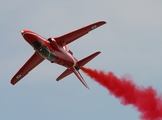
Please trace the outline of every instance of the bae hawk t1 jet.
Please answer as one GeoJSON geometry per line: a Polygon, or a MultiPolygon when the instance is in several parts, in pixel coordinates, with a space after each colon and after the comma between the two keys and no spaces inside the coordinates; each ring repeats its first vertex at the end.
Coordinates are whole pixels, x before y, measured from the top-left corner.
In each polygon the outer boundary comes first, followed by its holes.
{"type": "Polygon", "coordinates": [[[105,21],[101,21],[89,25],[87,26],[74,31],[58,37],[53,38],[49,38],[47,39],[41,36],[36,33],[29,30],[25,30],[21,31],[21,33],[25,40],[33,47],[35,51],[34,53],[29,59],[20,69],[13,77],[11,80],[11,84],[15,84],[31,71],[34,68],[44,60],[46,59],[50,61],[51,63],[55,63],[63,66],[67,68],[66,69],[56,80],[58,81],[72,73],[74,73],[86,88],[90,88],[88,86],[79,72],[79,69],[99,54],[101,53],[99,51],[94,53],[91,55],[83,59],[78,61],[73,55],[72,51],[68,50],[66,45],[83,36],[84,35],[106,23],[105,21]]]}

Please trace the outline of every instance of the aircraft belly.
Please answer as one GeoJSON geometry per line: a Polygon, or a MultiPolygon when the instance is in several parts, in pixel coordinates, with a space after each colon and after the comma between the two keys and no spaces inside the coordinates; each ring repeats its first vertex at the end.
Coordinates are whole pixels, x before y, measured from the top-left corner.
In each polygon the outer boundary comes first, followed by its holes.
{"type": "Polygon", "coordinates": [[[73,59],[70,58],[72,57],[66,56],[63,54],[59,52],[55,52],[56,56],[57,56],[55,60],[52,62],[60,65],[61,65],[68,68],[71,66],[73,66],[74,62],[73,63],[73,59]]]}

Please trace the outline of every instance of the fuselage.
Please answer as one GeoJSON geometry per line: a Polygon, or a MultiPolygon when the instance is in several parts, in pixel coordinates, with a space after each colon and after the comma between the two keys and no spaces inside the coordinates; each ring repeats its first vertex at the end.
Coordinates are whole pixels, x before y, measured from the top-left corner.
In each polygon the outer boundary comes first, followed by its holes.
{"type": "Polygon", "coordinates": [[[22,33],[22,35],[27,42],[33,47],[35,51],[45,59],[49,60],[50,62],[58,64],[68,68],[72,66],[75,67],[80,67],[78,66],[77,65],[77,59],[73,57],[73,56],[66,48],[66,46],[61,46],[56,43],[55,39],[51,38],[47,39],[31,31],[27,30],[24,30],[20,33],[22,33]]]}

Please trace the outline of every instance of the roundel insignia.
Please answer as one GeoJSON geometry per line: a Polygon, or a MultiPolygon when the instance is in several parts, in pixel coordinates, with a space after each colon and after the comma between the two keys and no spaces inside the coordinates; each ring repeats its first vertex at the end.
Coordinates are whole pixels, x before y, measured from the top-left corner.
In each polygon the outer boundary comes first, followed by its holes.
{"type": "Polygon", "coordinates": [[[18,79],[22,77],[22,75],[20,74],[16,76],[16,79],[18,79]]]}
{"type": "Polygon", "coordinates": [[[97,25],[93,25],[91,28],[92,31],[94,29],[97,28],[97,25]]]}

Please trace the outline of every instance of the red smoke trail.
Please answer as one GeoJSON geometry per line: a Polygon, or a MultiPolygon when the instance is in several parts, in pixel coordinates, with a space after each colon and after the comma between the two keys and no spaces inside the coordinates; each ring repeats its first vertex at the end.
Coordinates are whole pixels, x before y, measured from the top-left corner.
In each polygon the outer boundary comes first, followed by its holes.
{"type": "Polygon", "coordinates": [[[92,70],[88,68],[82,68],[83,73],[84,72],[93,79],[100,84],[109,90],[111,94],[113,94],[116,98],[120,99],[122,104],[125,105],[130,105],[130,104],[137,108],[137,110],[141,113],[140,118],[143,120],[162,120],[162,96],[157,94],[156,90],[155,90],[151,87],[146,88],[137,86],[135,84],[133,81],[126,78],[118,78],[111,72],[107,73],[107,74],[102,71],[92,70]]]}

